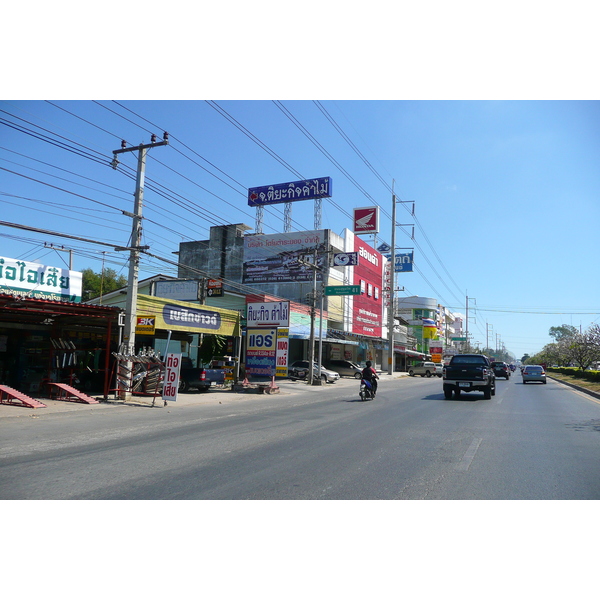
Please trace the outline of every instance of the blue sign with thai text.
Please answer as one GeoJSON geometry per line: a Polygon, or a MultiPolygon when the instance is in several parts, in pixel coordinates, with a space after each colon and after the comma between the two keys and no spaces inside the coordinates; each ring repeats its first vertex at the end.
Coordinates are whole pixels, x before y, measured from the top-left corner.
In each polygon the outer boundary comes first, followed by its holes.
{"type": "Polygon", "coordinates": [[[395,256],[395,272],[413,272],[413,258],[414,252],[401,254],[397,253],[395,256]]]}
{"type": "Polygon", "coordinates": [[[248,206],[260,206],[302,200],[307,200],[320,198],[331,197],[332,193],[332,181],[330,177],[319,178],[252,188],[248,189],[248,206]]]}

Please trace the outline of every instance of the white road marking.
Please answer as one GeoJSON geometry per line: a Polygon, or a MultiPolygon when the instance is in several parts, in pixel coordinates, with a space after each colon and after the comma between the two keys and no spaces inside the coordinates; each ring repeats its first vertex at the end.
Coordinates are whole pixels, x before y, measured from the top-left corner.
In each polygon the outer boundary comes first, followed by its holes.
{"type": "Polygon", "coordinates": [[[455,469],[461,471],[467,471],[469,468],[482,441],[482,438],[475,438],[472,442],[462,459],[456,466],[455,469]]]}

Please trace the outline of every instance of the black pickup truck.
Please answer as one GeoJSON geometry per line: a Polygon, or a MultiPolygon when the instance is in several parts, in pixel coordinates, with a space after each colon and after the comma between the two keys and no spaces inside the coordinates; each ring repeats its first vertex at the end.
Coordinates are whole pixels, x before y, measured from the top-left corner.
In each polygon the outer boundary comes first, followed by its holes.
{"type": "Polygon", "coordinates": [[[200,391],[208,391],[212,385],[223,384],[225,380],[225,369],[216,369],[194,368],[191,360],[187,357],[183,357],[180,372],[180,379],[178,391],[184,393],[188,391],[192,388],[196,388],[200,391]]]}
{"type": "Polygon", "coordinates": [[[477,354],[460,354],[452,357],[449,364],[443,368],[443,388],[445,399],[451,399],[454,392],[455,398],[459,398],[462,392],[482,391],[485,399],[490,399],[495,393],[495,375],[490,361],[486,356],[477,354]]]}

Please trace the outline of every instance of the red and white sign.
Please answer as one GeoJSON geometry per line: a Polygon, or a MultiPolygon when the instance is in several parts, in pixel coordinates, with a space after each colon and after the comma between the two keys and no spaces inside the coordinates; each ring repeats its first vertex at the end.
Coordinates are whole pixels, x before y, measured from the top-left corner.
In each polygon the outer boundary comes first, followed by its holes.
{"type": "Polygon", "coordinates": [[[364,293],[354,296],[353,307],[353,324],[352,329],[353,333],[376,337],[381,337],[383,321],[383,298],[379,292],[383,287],[383,255],[355,235],[354,240],[354,248],[358,255],[358,265],[354,267],[354,285],[360,285],[364,293]]]}
{"type": "Polygon", "coordinates": [[[166,366],[163,384],[163,393],[162,395],[163,401],[176,401],[178,392],[182,354],[170,353],[166,355],[165,367],[166,366]]]}
{"type": "Polygon", "coordinates": [[[355,208],[353,221],[354,225],[353,230],[355,234],[373,234],[379,232],[379,207],[378,206],[355,208]]]}

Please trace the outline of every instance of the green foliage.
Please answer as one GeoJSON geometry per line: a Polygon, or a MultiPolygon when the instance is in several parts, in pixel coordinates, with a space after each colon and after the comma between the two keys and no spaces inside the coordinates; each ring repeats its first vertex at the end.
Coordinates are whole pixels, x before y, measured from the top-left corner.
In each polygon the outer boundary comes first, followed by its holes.
{"type": "Polygon", "coordinates": [[[577,328],[566,324],[562,324],[564,325],[549,328],[549,336],[555,339],[556,342],[560,342],[563,338],[570,338],[577,334],[578,332],[577,328]]]}
{"type": "Polygon", "coordinates": [[[127,278],[122,275],[118,276],[115,270],[108,268],[103,269],[102,273],[96,273],[90,268],[82,269],[82,299],[84,302],[116,290],[127,285],[127,278]]]}
{"type": "Polygon", "coordinates": [[[600,371],[596,370],[591,370],[583,371],[576,367],[549,367],[546,371],[551,372],[559,373],[565,375],[571,376],[578,379],[583,379],[594,382],[600,382],[600,371]]]}
{"type": "Polygon", "coordinates": [[[227,343],[227,337],[220,335],[210,335],[206,336],[205,335],[198,351],[198,357],[199,361],[203,366],[208,365],[215,356],[220,356],[222,355],[227,343]]]}

